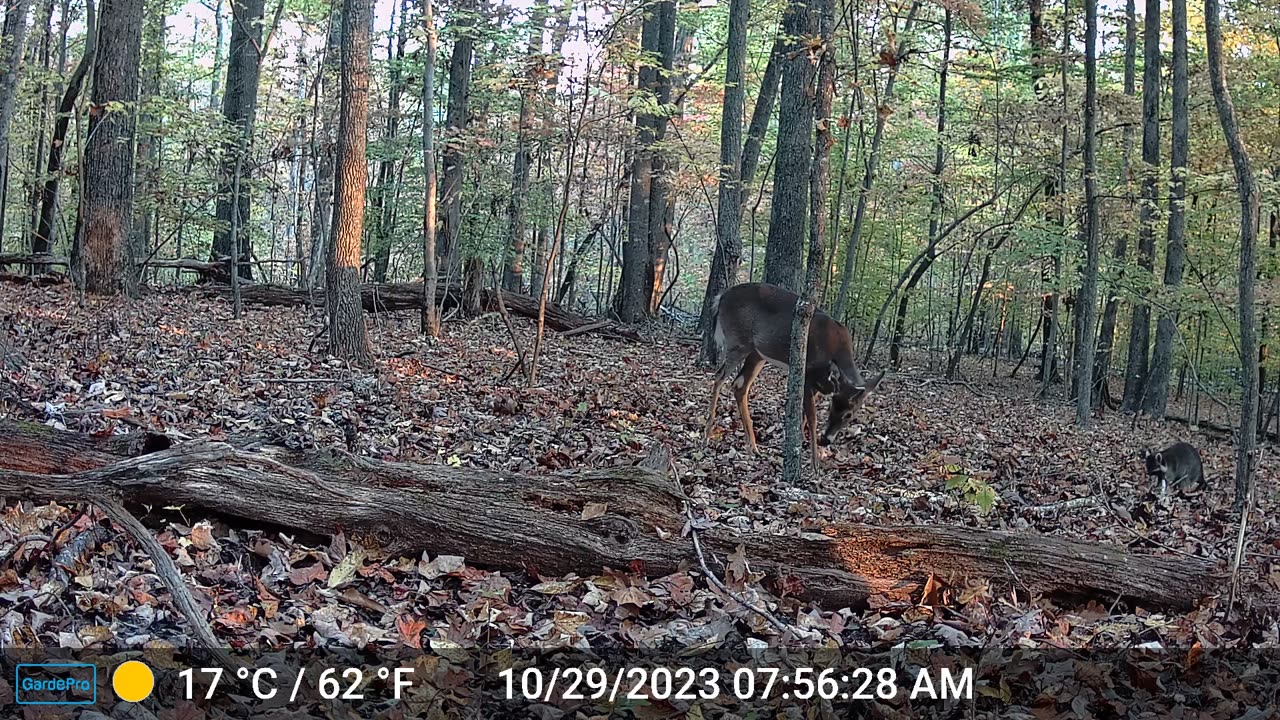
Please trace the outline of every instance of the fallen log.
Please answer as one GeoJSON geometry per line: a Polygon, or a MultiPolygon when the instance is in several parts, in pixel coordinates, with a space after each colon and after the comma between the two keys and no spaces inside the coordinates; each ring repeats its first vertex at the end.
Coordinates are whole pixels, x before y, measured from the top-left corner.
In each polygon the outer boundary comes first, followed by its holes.
{"type": "Polygon", "coordinates": [[[203,281],[225,283],[229,281],[230,276],[229,267],[231,258],[227,257],[216,261],[204,261],[193,258],[181,258],[167,259],[155,258],[139,263],[140,268],[153,268],[170,269],[198,273],[203,281]]]}
{"type": "MultiPolygon", "coordinates": [[[[372,313],[421,309],[423,302],[423,287],[421,283],[368,283],[362,286],[362,303],[365,310],[372,313]]],[[[250,284],[241,286],[241,299],[246,303],[269,306],[320,306],[324,301],[324,290],[309,291],[277,285],[261,284],[250,284]]],[[[545,314],[546,327],[559,332],[594,332],[632,339],[641,339],[635,331],[612,322],[603,322],[574,313],[547,302],[545,314]],[[582,329],[594,325],[591,330],[582,329]]],[[[508,311],[533,319],[538,317],[539,299],[525,294],[503,291],[503,299],[508,311]]],[[[434,301],[447,307],[461,302],[458,287],[440,284],[434,301]]],[[[497,311],[498,305],[495,291],[483,288],[480,292],[480,302],[485,311],[497,311]]],[[[230,296],[230,287],[218,284],[193,288],[194,292],[209,293],[230,296]]]]}
{"type": "MultiPolygon", "coordinates": [[[[0,282],[6,282],[15,284],[30,285],[37,287],[43,287],[57,285],[67,282],[67,276],[61,273],[51,272],[31,275],[0,271],[0,282]]],[[[4,267],[1,263],[0,267],[4,267]]]]}
{"type": "MultiPolygon", "coordinates": [[[[146,433],[106,439],[54,430],[38,424],[0,421],[0,494],[34,500],[87,501],[103,498],[150,504],[187,504],[243,520],[328,535],[341,528],[368,533],[394,552],[462,555],[475,564],[513,571],[531,569],[545,575],[596,574],[604,567],[628,568],[637,560],[651,577],[676,572],[693,558],[692,544],[681,534],[686,522],[681,495],[665,476],[643,467],[619,467],[545,476],[524,476],[445,466],[391,463],[326,451],[304,451],[245,443],[190,442],[167,448],[162,436],[146,433]],[[604,506],[604,515],[582,519],[587,505],[604,506]]],[[[860,605],[875,594],[916,598],[929,579],[958,585],[966,578],[983,578],[1037,593],[1133,600],[1149,606],[1187,608],[1225,585],[1212,564],[1204,560],[1131,554],[1116,546],[1094,545],[1028,532],[996,532],[957,527],[915,526],[882,527],[842,524],[801,536],[739,535],[722,529],[702,532],[702,545],[711,557],[723,557],[742,546],[753,570],[765,572],[770,587],[835,608],[860,605]]]]}

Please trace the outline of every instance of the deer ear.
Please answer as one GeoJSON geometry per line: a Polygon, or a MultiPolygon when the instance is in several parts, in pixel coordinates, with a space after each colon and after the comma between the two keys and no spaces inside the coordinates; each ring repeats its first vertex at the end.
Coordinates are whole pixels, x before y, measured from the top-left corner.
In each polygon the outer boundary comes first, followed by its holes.
{"type": "Polygon", "coordinates": [[[838,386],[844,378],[843,372],[837,364],[834,361],[829,364],[828,381],[832,386],[838,386]]]}

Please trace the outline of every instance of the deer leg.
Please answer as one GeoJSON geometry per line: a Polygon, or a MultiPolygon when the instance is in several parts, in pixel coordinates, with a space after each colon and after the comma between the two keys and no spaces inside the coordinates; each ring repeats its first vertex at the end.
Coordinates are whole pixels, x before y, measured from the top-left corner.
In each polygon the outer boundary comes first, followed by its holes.
{"type": "Polygon", "coordinates": [[[810,445],[812,465],[816,476],[819,469],[819,459],[817,439],[818,435],[816,417],[816,398],[813,392],[806,391],[804,395],[803,414],[806,435],[810,445]]]}
{"type": "Polygon", "coordinates": [[[754,454],[757,449],[755,436],[748,403],[748,394],[764,363],[763,357],[753,352],[745,361],[733,384],[735,397],[736,397],[740,416],[747,439],[747,447],[749,454],[754,454]]]}
{"type": "Polygon", "coordinates": [[[711,430],[715,422],[716,414],[718,407],[718,402],[721,389],[725,379],[720,372],[717,372],[711,389],[710,408],[708,417],[704,431],[704,440],[709,438],[711,430]]]}
{"type": "Polygon", "coordinates": [[[735,349],[727,349],[724,353],[721,364],[715,374],[711,391],[710,405],[708,417],[704,432],[704,439],[709,439],[711,429],[714,425],[721,388],[735,368],[739,368],[746,354],[743,350],[735,349]]]}

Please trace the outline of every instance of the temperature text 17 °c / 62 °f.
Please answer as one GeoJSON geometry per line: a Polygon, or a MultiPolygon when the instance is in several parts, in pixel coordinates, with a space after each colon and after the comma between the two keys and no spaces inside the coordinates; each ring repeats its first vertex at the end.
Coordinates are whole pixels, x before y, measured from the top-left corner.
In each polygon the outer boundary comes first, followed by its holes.
{"type": "Polygon", "coordinates": [[[225,681],[235,686],[241,695],[246,691],[259,701],[273,700],[283,692],[288,692],[288,702],[292,703],[309,692],[313,682],[315,691],[323,700],[356,701],[365,699],[366,681],[376,677],[391,690],[391,698],[401,700],[401,693],[412,687],[414,669],[405,667],[357,668],[300,668],[295,671],[282,671],[271,668],[239,668],[234,672],[236,680],[231,680],[229,671],[220,667],[186,668],[178,673],[182,686],[183,695],[187,700],[214,699],[225,681]]]}

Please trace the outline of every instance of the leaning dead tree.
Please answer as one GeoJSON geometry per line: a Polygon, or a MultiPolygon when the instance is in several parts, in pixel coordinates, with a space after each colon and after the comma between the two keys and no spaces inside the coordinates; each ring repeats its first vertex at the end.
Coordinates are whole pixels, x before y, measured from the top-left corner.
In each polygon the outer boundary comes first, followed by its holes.
{"type": "MultiPolygon", "coordinates": [[[[543,476],[502,474],[447,466],[384,462],[337,452],[296,450],[251,442],[194,442],[173,446],[165,436],[149,433],[102,437],[59,431],[33,423],[0,422],[0,494],[39,501],[187,505],[258,525],[265,524],[328,535],[339,529],[365,534],[393,552],[461,555],[477,565],[551,575],[599,573],[602,568],[642,567],[650,577],[686,568],[695,555],[690,539],[681,534],[687,521],[683,495],[667,476],[640,467],[619,467],[543,476]],[[602,515],[582,518],[587,505],[606,508],[602,515]]],[[[790,536],[735,533],[718,529],[700,533],[702,546],[715,559],[741,549],[774,591],[803,597],[831,608],[861,605],[874,594],[916,599],[927,582],[958,586],[967,578],[984,578],[1039,594],[1128,599],[1147,606],[1186,608],[1222,588],[1223,578],[1207,560],[1131,554],[1118,547],[1088,544],[1027,532],[995,532],[956,527],[832,524],[820,532],[790,536]]]]}

